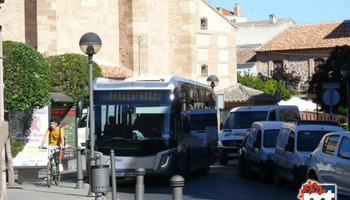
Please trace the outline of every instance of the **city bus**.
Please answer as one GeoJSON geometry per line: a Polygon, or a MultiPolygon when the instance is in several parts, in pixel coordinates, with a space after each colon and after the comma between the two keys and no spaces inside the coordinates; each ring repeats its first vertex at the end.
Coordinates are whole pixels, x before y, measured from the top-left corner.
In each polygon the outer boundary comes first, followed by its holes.
{"type": "MultiPolygon", "coordinates": [[[[115,153],[115,169],[117,177],[135,177],[135,169],[142,167],[146,170],[146,175],[171,176],[177,174],[186,176],[195,171],[201,170],[207,174],[211,166],[216,160],[218,139],[216,102],[213,90],[207,85],[178,77],[144,78],[138,76],[121,81],[103,78],[98,78],[93,81],[93,97],[95,129],[94,133],[95,145],[95,155],[100,153],[103,157],[102,164],[110,164],[110,150],[113,149],[115,153]]],[[[85,142],[89,153],[90,140],[85,142]]],[[[87,140],[91,138],[86,136],[87,140]]]]}

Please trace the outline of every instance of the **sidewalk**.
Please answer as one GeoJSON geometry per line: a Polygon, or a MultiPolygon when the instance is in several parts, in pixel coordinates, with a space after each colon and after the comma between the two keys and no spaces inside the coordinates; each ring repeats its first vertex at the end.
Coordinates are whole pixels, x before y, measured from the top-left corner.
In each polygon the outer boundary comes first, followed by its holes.
{"type": "Polygon", "coordinates": [[[85,183],[84,185],[84,189],[75,189],[76,185],[76,170],[65,170],[62,175],[60,184],[57,186],[53,185],[49,189],[45,180],[45,175],[41,172],[39,176],[41,181],[37,182],[26,182],[22,184],[15,183],[15,185],[7,187],[7,199],[10,200],[54,200],[78,200],[76,199],[83,200],[92,200],[96,198],[93,196],[89,197],[87,196],[89,191],[89,185],[85,183]]]}

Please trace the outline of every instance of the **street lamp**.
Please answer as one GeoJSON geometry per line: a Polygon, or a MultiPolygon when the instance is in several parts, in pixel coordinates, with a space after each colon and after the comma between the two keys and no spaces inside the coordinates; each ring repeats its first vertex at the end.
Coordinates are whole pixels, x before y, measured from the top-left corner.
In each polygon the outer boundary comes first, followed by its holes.
{"type": "Polygon", "coordinates": [[[347,115],[347,119],[348,131],[350,131],[349,125],[350,121],[350,79],[349,81],[350,77],[350,64],[349,62],[344,64],[343,65],[341,69],[341,72],[342,76],[346,79],[347,91],[347,108],[348,106],[347,115]]]}
{"type": "Polygon", "coordinates": [[[218,77],[214,75],[210,75],[207,79],[208,86],[209,84],[214,91],[214,87],[219,83],[219,81],[218,77]]]}
{"type": "Polygon", "coordinates": [[[102,43],[100,38],[97,34],[90,32],[88,32],[83,35],[80,39],[79,44],[81,49],[84,53],[88,55],[89,69],[89,102],[90,122],[90,159],[93,160],[94,158],[94,135],[93,133],[94,129],[94,125],[93,104],[93,88],[92,84],[93,80],[93,55],[97,53],[100,49],[102,45],[102,43]]]}
{"type": "MultiPolygon", "coordinates": [[[[207,79],[208,86],[209,84],[212,89],[214,92],[214,87],[218,85],[219,81],[218,77],[214,75],[210,75],[207,79]]],[[[219,132],[220,128],[221,117],[220,114],[220,110],[216,105],[217,115],[217,129],[219,132]]]]}

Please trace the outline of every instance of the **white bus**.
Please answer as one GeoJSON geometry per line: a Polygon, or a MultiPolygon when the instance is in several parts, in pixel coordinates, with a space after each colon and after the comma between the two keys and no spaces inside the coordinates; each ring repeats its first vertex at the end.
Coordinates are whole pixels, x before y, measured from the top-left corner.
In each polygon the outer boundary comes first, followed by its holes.
{"type": "MultiPolygon", "coordinates": [[[[140,167],[145,168],[147,174],[169,176],[177,174],[186,175],[193,171],[202,170],[207,173],[216,159],[218,135],[217,124],[217,113],[215,107],[215,95],[212,89],[207,85],[177,77],[151,78],[139,78],[130,78],[123,81],[101,78],[95,79],[93,85],[93,98],[95,128],[94,132],[95,140],[95,154],[103,153],[103,164],[110,164],[110,150],[113,149],[115,153],[115,168],[117,177],[130,177],[135,176],[135,169],[140,167]]],[[[86,141],[88,152],[90,143],[86,141]]]]}

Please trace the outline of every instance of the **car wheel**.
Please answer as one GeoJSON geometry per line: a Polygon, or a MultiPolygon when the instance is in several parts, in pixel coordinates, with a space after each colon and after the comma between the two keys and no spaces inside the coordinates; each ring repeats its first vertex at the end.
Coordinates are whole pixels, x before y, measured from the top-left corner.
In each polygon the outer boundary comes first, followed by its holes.
{"type": "Polygon", "coordinates": [[[186,160],[185,169],[184,178],[186,178],[186,179],[190,177],[191,160],[191,155],[189,150],[187,150],[186,156],[186,160]]]}
{"type": "Polygon", "coordinates": [[[315,181],[318,181],[318,178],[314,171],[310,171],[308,175],[308,179],[315,181]]]}
{"type": "Polygon", "coordinates": [[[261,180],[265,182],[266,182],[270,180],[269,168],[268,167],[265,163],[261,163],[261,170],[260,168],[261,180]]]}
{"type": "Polygon", "coordinates": [[[250,166],[249,161],[246,161],[246,168],[245,172],[246,170],[245,176],[248,178],[252,178],[253,177],[252,172],[252,170],[250,170],[250,166]]]}
{"type": "Polygon", "coordinates": [[[302,178],[301,175],[298,174],[296,170],[294,170],[293,175],[293,180],[294,184],[297,189],[301,187],[301,185],[307,180],[303,180],[306,178],[302,178]]]}
{"type": "Polygon", "coordinates": [[[227,155],[220,155],[219,157],[219,161],[220,165],[227,165],[228,161],[228,159],[227,155]]]}
{"type": "Polygon", "coordinates": [[[241,177],[245,177],[246,173],[246,166],[245,161],[244,159],[240,159],[239,162],[238,169],[238,173],[241,177]]]}
{"type": "Polygon", "coordinates": [[[277,186],[282,186],[282,180],[279,174],[279,171],[278,166],[275,166],[274,177],[274,184],[277,186]]]}

